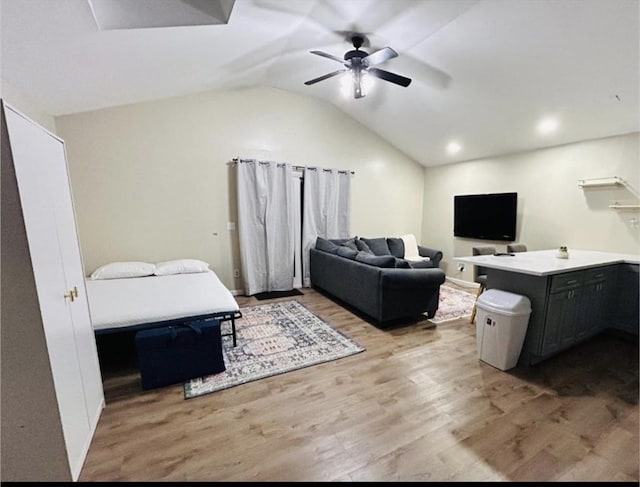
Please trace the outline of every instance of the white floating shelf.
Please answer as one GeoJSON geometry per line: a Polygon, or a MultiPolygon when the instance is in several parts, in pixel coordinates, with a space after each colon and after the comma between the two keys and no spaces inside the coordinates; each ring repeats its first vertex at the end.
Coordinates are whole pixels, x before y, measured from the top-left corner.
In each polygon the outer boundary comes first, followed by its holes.
{"type": "Polygon", "coordinates": [[[614,204],[609,206],[609,208],[613,209],[628,210],[633,210],[640,209],[640,204],[614,204]]]}
{"type": "Polygon", "coordinates": [[[612,177],[600,178],[588,179],[584,179],[578,180],[578,187],[583,188],[608,187],[621,186],[625,186],[624,181],[620,178],[616,176],[612,177]]]}

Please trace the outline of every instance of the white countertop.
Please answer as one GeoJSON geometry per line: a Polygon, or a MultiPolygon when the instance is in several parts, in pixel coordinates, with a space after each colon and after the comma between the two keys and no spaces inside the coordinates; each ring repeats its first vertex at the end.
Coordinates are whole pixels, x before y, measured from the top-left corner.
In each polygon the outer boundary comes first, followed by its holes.
{"type": "Polygon", "coordinates": [[[516,253],[512,256],[501,256],[487,255],[463,257],[453,257],[458,262],[479,265],[485,267],[539,276],[544,276],[615,263],[627,263],[640,264],[640,254],[623,254],[606,252],[582,250],[575,250],[568,248],[569,259],[561,259],[556,257],[557,249],[550,250],[532,251],[516,253]]]}

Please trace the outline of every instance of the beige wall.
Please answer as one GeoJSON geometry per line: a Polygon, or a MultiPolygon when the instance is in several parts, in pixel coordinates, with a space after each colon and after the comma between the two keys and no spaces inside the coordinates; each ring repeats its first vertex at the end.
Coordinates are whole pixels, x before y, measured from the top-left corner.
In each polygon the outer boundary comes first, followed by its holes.
{"type": "Polygon", "coordinates": [[[233,269],[240,267],[236,232],[227,232],[227,221],[236,221],[235,171],[227,162],[238,156],[352,170],[356,173],[352,181],[352,234],[363,236],[400,235],[406,233],[421,234],[424,168],[331,105],[316,99],[268,88],[213,92],[107,109],[56,118],[58,133],[66,143],[82,248],[87,273],[107,262],[117,260],[136,260],[155,261],[186,257],[206,260],[230,289],[242,289],[241,282],[233,277],[233,269]]]}
{"type": "Polygon", "coordinates": [[[505,250],[506,242],[477,241],[453,237],[453,196],[459,194],[518,191],[517,241],[527,244],[530,250],[552,249],[564,244],[570,249],[580,249],[630,253],[640,253],[639,211],[622,211],[610,209],[609,205],[615,201],[638,201],[627,189],[581,189],[577,187],[578,179],[618,176],[628,181],[636,193],[640,190],[639,133],[594,140],[535,151],[430,168],[425,171],[423,242],[443,250],[444,258],[442,266],[449,276],[470,281],[473,277],[468,267],[461,273],[452,257],[470,255],[473,245],[495,245],[500,252],[505,250]]]}

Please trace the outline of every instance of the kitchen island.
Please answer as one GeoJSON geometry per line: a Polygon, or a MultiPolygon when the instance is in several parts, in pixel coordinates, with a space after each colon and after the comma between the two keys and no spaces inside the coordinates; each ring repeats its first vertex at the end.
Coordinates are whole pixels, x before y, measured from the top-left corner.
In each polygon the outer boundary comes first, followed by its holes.
{"type": "Polygon", "coordinates": [[[616,330],[623,336],[630,337],[637,341],[639,324],[639,273],[640,255],[569,249],[569,259],[556,258],[557,250],[547,250],[523,252],[507,255],[486,255],[454,258],[455,261],[485,267],[487,276],[487,289],[498,289],[526,296],[530,299],[532,309],[525,339],[518,365],[534,365],[606,329],[616,330]]]}

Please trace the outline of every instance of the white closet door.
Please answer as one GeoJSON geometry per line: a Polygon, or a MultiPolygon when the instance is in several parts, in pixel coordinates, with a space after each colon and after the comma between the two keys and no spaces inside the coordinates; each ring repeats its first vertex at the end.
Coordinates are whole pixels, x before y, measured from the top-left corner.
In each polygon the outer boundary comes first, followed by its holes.
{"type": "Polygon", "coordinates": [[[75,336],[80,368],[83,379],[85,397],[91,429],[94,429],[104,402],[103,391],[94,332],[91,322],[78,237],[64,145],[61,141],[50,137],[52,141],[50,149],[52,157],[43,164],[42,171],[44,176],[55,191],[51,196],[51,202],[54,208],[57,232],[63,262],[67,289],[77,290],[77,296],[70,306],[71,318],[75,336]]]}
{"type": "Polygon", "coordinates": [[[65,188],[56,187],[48,166],[67,169],[62,142],[34,123],[5,106],[5,113],[29,247],[51,367],[70,466],[73,479],[78,478],[93,431],[90,422],[85,394],[85,381],[82,375],[82,365],[76,338],[77,333],[72,322],[72,307],[86,305],[86,299],[72,302],[66,295],[70,290],[65,273],[66,263],[60,244],[66,240],[59,227],[58,202],[60,193],[65,194],[65,188]]]}

